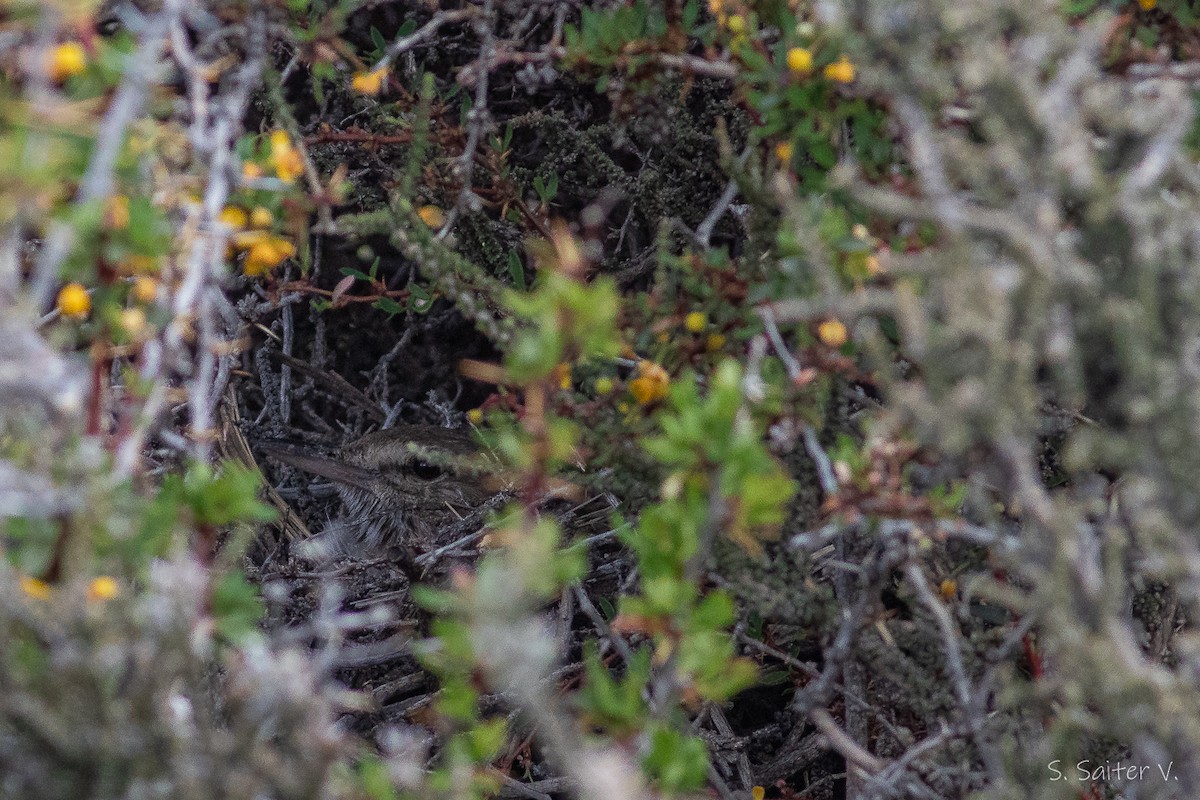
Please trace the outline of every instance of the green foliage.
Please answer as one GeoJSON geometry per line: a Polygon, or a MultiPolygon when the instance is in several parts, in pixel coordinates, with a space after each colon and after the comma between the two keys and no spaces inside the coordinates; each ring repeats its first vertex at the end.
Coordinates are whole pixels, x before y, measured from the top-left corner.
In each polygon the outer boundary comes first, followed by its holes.
{"type": "Polygon", "coordinates": [[[543,208],[549,208],[551,202],[558,192],[558,176],[552,173],[548,180],[543,180],[541,176],[534,177],[534,187],[543,208]]]}
{"type": "Polygon", "coordinates": [[[262,620],[265,610],[257,587],[250,583],[240,572],[232,571],[220,577],[214,584],[212,594],[212,613],[216,629],[223,638],[232,641],[242,641],[249,637],[258,633],[258,624],[262,620]]]}
{"type": "Polygon", "coordinates": [[[355,768],[355,778],[359,789],[371,800],[397,800],[400,796],[394,785],[386,764],[380,757],[372,753],[364,756],[357,764],[355,768]]]}
{"type": "Polygon", "coordinates": [[[703,740],[666,727],[651,725],[648,730],[650,741],[649,750],[642,762],[647,774],[656,780],[659,786],[668,794],[698,790],[706,784],[708,765],[708,754],[703,740]]]}
{"type": "Polygon", "coordinates": [[[496,778],[485,769],[505,745],[509,731],[504,717],[485,719],[479,712],[478,668],[491,657],[475,643],[485,636],[480,632],[501,620],[518,615],[554,596],[564,584],[579,579],[586,568],[584,554],[575,548],[559,549],[561,531],[551,519],[541,520],[531,526],[522,527],[522,513],[516,510],[501,521],[498,535],[512,541],[505,550],[485,555],[474,575],[457,592],[421,588],[413,595],[423,606],[439,615],[431,629],[432,637],[423,643],[418,652],[423,664],[437,675],[441,685],[435,705],[438,712],[454,729],[428,782],[431,789],[452,797],[487,797],[497,789],[496,778]]]}
{"type": "Polygon", "coordinates": [[[782,523],[783,509],[795,490],[793,483],[769,454],[743,406],[741,369],[735,361],[725,360],[716,368],[706,397],[701,398],[693,381],[681,381],[673,388],[670,400],[672,413],[661,416],[662,435],[645,442],[646,449],[674,472],[669,491],[690,494],[698,501],[705,489],[715,489],[719,498],[729,503],[727,522],[732,538],[749,543],[751,529],[769,529],[782,523]]]}
{"type": "MultiPolygon", "coordinates": [[[[564,36],[568,54],[566,63],[571,64],[574,58],[603,68],[617,64],[630,49],[629,45],[640,40],[662,38],[668,31],[667,23],[661,5],[641,0],[602,11],[585,7],[582,11],[580,24],[565,26],[564,36]]],[[[646,62],[635,57],[629,60],[628,66],[630,73],[646,62]]]]}
{"type": "Polygon", "coordinates": [[[648,649],[639,649],[625,666],[625,673],[617,678],[601,663],[595,643],[587,642],[584,651],[585,680],[578,696],[578,704],[593,725],[601,726],[612,735],[620,737],[642,730],[647,721],[649,712],[642,694],[651,676],[650,653],[648,649]]]}
{"type": "Polygon", "coordinates": [[[266,522],[275,518],[277,512],[257,499],[259,475],[256,471],[235,463],[228,463],[216,470],[206,464],[194,463],[181,475],[171,475],[164,480],[161,494],[167,504],[172,505],[191,522],[198,526],[223,526],[242,521],[266,522]]]}
{"type": "Polygon", "coordinates": [[[620,344],[614,331],[619,304],[616,288],[611,280],[599,278],[587,284],[557,270],[541,270],[532,292],[525,294],[510,292],[506,295],[507,304],[516,315],[530,323],[515,340],[506,358],[506,366],[513,380],[523,383],[548,374],[560,363],[585,358],[614,357],[619,351],[620,344]]]}

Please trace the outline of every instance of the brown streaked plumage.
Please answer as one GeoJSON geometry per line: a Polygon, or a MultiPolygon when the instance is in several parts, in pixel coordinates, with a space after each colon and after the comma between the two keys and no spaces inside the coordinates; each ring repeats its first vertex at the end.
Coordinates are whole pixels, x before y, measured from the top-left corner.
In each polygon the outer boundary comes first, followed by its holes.
{"type": "Polygon", "coordinates": [[[420,425],[404,425],[368,434],[342,447],[336,458],[327,458],[275,444],[263,444],[263,451],[279,461],[333,481],[346,509],[345,517],[337,526],[340,549],[350,552],[380,553],[397,544],[425,550],[443,543],[438,539],[448,527],[495,495],[484,487],[478,448],[463,431],[420,425]]]}

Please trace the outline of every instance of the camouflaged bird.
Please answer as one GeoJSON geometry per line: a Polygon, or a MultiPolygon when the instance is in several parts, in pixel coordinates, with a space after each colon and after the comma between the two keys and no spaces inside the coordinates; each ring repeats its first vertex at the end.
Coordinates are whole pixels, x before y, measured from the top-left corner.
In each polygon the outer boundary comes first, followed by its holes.
{"type": "Polygon", "coordinates": [[[342,447],[335,457],[324,457],[276,444],[263,444],[263,451],[279,461],[334,482],[346,511],[324,534],[334,550],[353,555],[381,554],[396,546],[425,551],[441,544],[446,531],[499,492],[487,488],[487,476],[479,449],[464,432],[427,425],[405,425],[370,433],[342,447]]]}

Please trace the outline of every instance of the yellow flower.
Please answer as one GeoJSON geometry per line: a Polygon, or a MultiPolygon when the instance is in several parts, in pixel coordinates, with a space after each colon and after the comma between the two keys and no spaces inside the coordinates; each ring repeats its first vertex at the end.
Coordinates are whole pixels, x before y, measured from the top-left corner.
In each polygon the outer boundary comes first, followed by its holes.
{"type": "Polygon", "coordinates": [[[278,178],[287,183],[295,181],[303,172],[303,161],[300,153],[292,143],[288,133],[282,130],[274,130],[270,136],[270,159],[278,178]]]}
{"type": "Polygon", "coordinates": [[[134,280],[131,290],[131,294],[134,300],[139,303],[148,304],[154,301],[157,295],[158,289],[158,284],[155,279],[145,276],[140,276],[134,280]]]}
{"type": "Polygon", "coordinates": [[[764,800],[765,796],[765,787],[756,784],[751,791],[751,800],[764,800]]]}
{"type": "Polygon", "coordinates": [[[724,4],[724,0],[708,0],[708,8],[715,17],[723,12],[724,4]]]}
{"type": "Polygon", "coordinates": [[[110,197],[107,204],[107,223],[114,229],[120,230],[128,227],[130,221],[129,200],[127,196],[118,194],[110,197]]]}
{"type": "Polygon", "coordinates": [[[296,251],[295,245],[287,239],[271,236],[264,236],[249,245],[243,265],[243,273],[249,277],[257,277],[267,274],[285,260],[295,255],[296,251]]]}
{"type": "Polygon", "coordinates": [[[265,242],[272,238],[272,234],[268,231],[254,230],[238,230],[233,233],[230,239],[230,245],[235,249],[239,251],[246,251],[250,249],[255,245],[265,242]]]}
{"type": "Polygon", "coordinates": [[[251,162],[245,162],[242,167],[242,173],[244,179],[253,180],[263,177],[264,173],[263,168],[258,164],[251,162]]]}
{"type": "Polygon", "coordinates": [[[482,423],[484,417],[482,409],[474,408],[468,411],[466,416],[469,422],[474,425],[478,425],[482,423]]]}
{"type": "Polygon", "coordinates": [[[557,386],[563,390],[570,390],[572,383],[571,366],[567,363],[560,363],[553,369],[552,376],[557,386]]]}
{"type": "Polygon", "coordinates": [[[434,205],[424,205],[417,210],[418,217],[429,227],[434,229],[441,228],[445,222],[445,215],[441,208],[434,205]]]}
{"type": "Polygon", "coordinates": [[[1143,11],[1149,11],[1154,9],[1157,5],[1157,0],[1138,0],[1138,4],[1143,11]]]}
{"type": "Polygon", "coordinates": [[[845,325],[837,319],[822,321],[818,326],[817,332],[819,340],[825,345],[829,347],[836,348],[840,347],[846,343],[848,339],[848,332],[845,325]]]}
{"type": "Polygon", "coordinates": [[[23,592],[28,596],[37,600],[45,600],[49,599],[52,590],[50,585],[44,581],[30,576],[22,576],[20,579],[20,585],[23,592]]]}
{"type": "Polygon", "coordinates": [[[850,83],[855,79],[856,71],[854,66],[844,54],[838,60],[830,64],[825,67],[823,73],[826,78],[833,81],[843,83],[850,83]]]}
{"type": "Polygon", "coordinates": [[[946,578],[939,583],[939,592],[943,599],[948,602],[954,599],[957,594],[957,583],[954,579],[946,578]]]}
{"type": "Polygon", "coordinates": [[[274,217],[272,212],[267,208],[263,206],[257,206],[250,212],[249,219],[249,224],[252,228],[261,229],[266,229],[271,227],[274,222],[274,217]]]}
{"type": "Polygon", "coordinates": [[[729,16],[726,22],[726,26],[733,34],[740,34],[745,32],[746,28],[746,22],[743,16],[734,14],[736,15],[729,16]]]}
{"type": "Polygon", "coordinates": [[[124,331],[130,336],[135,338],[142,333],[146,326],[147,320],[145,311],[138,306],[122,310],[120,317],[120,324],[124,331]]]}
{"type": "Polygon", "coordinates": [[[417,208],[417,216],[427,225],[432,228],[439,228],[446,224],[446,213],[436,206],[432,205],[428,205],[417,208]]]}
{"type": "Polygon", "coordinates": [[[50,53],[47,72],[52,81],[61,82],[72,76],[82,73],[87,67],[87,54],[80,42],[66,42],[56,46],[50,53]]]}
{"type": "Polygon", "coordinates": [[[606,395],[612,392],[614,387],[614,381],[609,377],[601,377],[595,381],[595,390],[598,395],[606,395]]]}
{"type": "Polygon", "coordinates": [[[352,89],[359,94],[370,95],[377,95],[382,89],[388,74],[387,67],[367,72],[358,72],[353,75],[351,83],[352,89]]]}
{"type": "Polygon", "coordinates": [[[94,601],[102,601],[111,599],[115,597],[119,594],[120,588],[116,580],[108,576],[99,576],[90,582],[87,592],[88,599],[94,601]]]}
{"type": "Polygon", "coordinates": [[[91,299],[86,288],[81,283],[69,283],[60,290],[57,299],[57,307],[61,314],[67,317],[82,319],[87,317],[91,309],[91,299]]]}
{"type": "Polygon", "coordinates": [[[726,338],[723,334],[717,333],[711,333],[706,340],[706,349],[710,352],[718,351],[724,348],[726,342],[726,338]]]}
{"type": "Polygon", "coordinates": [[[795,47],[788,50],[786,58],[787,66],[791,72],[805,74],[811,71],[813,64],[813,56],[812,52],[805,48],[799,47],[795,47]]]}
{"type": "Polygon", "coordinates": [[[249,223],[249,216],[245,210],[236,206],[227,206],[223,208],[218,217],[219,221],[232,228],[237,229],[245,229],[249,223]]]}
{"type": "Polygon", "coordinates": [[[707,317],[703,312],[695,311],[688,314],[685,319],[685,328],[692,333],[697,334],[703,331],[707,324],[707,317]]]}
{"type": "Polygon", "coordinates": [[[629,384],[630,391],[636,401],[643,406],[647,406],[664,398],[668,395],[670,381],[668,373],[659,364],[644,360],[638,364],[638,374],[629,384]]]}
{"type": "Polygon", "coordinates": [[[884,269],[880,260],[879,256],[875,254],[867,255],[866,266],[868,274],[872,276],[877,276],[884,272],[884,269]]]}
{"type": "Polygon", "coordinates": [[[794,154],[794,149],[792,143],[785,141],[781,141],[775,145],[774,152],[776,158],[783,164],[790,164],[794,154]]]}

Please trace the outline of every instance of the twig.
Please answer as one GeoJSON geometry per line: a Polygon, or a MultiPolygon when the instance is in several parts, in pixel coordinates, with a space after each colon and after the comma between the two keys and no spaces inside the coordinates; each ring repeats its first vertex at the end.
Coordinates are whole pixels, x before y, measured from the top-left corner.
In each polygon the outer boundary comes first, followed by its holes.
{"type": "MultiPolygon", "coordinates": [[[[454,169],[462,183],[456,202],[445,222],[436,235],[436,239],[443,240],[453,228],[458,217],[465,211],[476,211],[480,200],[472,191],[475,154],[483,133],[490,126],[490,114],[488,110],[489,70],[481,65],[478,73],[473,104],[466,116],[468,136],[463,152],[456,161],[454,169]]],[[[494,0],[485,0],[481,18],[476,21],[476,30],[481,38],[479,64],[485,65],[495,48],[495,19],[494,0]]]]}
{"type": "Polygon", "coordinates": [[[601,634],[611,642],[624,661],[628,664],[633,658],[634,654],[622,637],[614,634],[609,625],[604,619],[581,586],[577,585],[572,587],[574,595],[581,609],[601,634]]]}
{"type": "Polygon", "coordinates": [[[816,709],[808,715],[820,732],[825,736],[831,747],[839,752],[847,760],[848,764],[853,764],[870,774],[877,774],[885,768],[885,763],[873,755],[863,749],[844,732],[824,709],[816,709]]]}
{"type": "Polygon", "coordinates": [[[387,68],[396,57],[411,49],[425,40],[433,37],[441,27],[447,24],[472,18],[479,13],[473,6],[458,10],[440,10],[434,14],[426,24],[409,35],[399,38],[392,42],[379,60],[372,66],[372,71],[379,71],[387,68]]]}

